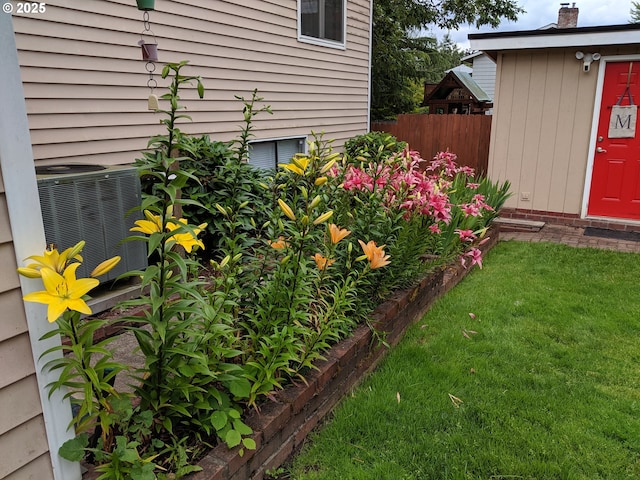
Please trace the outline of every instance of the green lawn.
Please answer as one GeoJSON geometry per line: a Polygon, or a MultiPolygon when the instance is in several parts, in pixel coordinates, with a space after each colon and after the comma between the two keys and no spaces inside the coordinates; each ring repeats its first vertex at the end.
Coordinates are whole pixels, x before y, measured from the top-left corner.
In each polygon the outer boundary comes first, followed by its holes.
{"type": "Polygon", "coordinates": [[[640,255],[568,247],[558,244],[502,242],[486,256],[483,270],[476,270],[430,309],[426,316],[409,329],[404,339],[388,356],[379,369],[339,406],[330,422],[311,438],[303,452],[293,461],[288,477],[298,479],[590,479],[640,479],[640,255]]]}

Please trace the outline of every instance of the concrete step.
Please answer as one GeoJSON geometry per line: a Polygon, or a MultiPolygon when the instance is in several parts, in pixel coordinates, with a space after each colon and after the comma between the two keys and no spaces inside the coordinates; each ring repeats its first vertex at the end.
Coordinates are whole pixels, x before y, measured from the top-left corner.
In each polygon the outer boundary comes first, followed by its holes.
{"type": "Polygon", "coordinates": [[[497,217],[494,221],[500,228],[501,231],[508,232],[539,232],[544,226],[546,222],[540,221],[536,221],[524,219],[507,218],[497,217]]]}

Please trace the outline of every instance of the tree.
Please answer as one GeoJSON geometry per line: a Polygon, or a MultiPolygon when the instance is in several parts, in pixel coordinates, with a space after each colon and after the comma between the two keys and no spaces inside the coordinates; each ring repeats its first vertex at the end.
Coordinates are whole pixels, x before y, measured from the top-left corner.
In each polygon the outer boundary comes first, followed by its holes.
{"type": "Polygon", "coordinates": [[[630,23],[640,23],[640,2],[634,2],[636,1],[632,2],[632,7],[630,11],[631,17],[630,23]]]}
{"type": "Polygon", "coordinates": [[[437,72],[438,68],[431,68],[436,64],[441,64],[447,50],[457,52],[457,47],[449,40],[439,45],[435,39],[428,37],[420,37],[417,33],[431,25],[436,25],[443,28],[454,29],[462,24],[489,25],[496,27],[502,18],[516,20],[517,14],[522,12],[514,0],[374,0],[373,11],[372,82],[372,99],[371,114],[373,119],[389,118],[404,112],[412,111],[415,106],[415,84],[420,84],[429,76],[429,72],[437,72]]]}

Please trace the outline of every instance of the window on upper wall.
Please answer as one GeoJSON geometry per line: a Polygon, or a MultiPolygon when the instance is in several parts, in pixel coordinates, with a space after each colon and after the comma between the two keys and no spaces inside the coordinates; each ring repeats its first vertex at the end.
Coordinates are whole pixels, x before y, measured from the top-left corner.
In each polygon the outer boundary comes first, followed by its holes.
{"type": "Polygon", "coordinates": [[[299,24],[299,40],[338,48],[345,48],[346,17],[346,10],[345,6],[346,0],[298,0],[299,24]]]}
{"type": "Polygon", "coordinates": [[[275,169],[278,164],[283,164],[290,163],[292,157],[297,153],[303,153],[305,150],[305,137],[293,138],[275,140],[261,141],[254,141],[250,143],[249,156],[248,163],[258,168],[265,169],[275,169]]]}

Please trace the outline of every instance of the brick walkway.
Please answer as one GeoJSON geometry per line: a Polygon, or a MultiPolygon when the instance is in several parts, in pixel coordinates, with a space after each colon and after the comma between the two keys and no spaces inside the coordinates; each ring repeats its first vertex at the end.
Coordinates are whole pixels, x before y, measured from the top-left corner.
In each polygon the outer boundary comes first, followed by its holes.
{"type": "Polygon", "coordinates": [[[640,253],[640,241],[618,240],[589,236],[584,236],[584,228],[573,227],[560,225],[547,224],[538,232],[510,232],[500,231],[500,241],[509,240],[515,240],[533,242],[552,242],[561,243],[572,246],[585,248],[589,247],[610,250],[615,250],[625,252],[640,253]]]}

